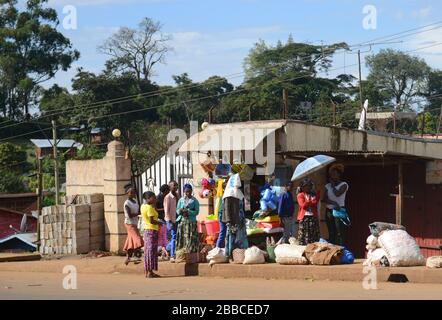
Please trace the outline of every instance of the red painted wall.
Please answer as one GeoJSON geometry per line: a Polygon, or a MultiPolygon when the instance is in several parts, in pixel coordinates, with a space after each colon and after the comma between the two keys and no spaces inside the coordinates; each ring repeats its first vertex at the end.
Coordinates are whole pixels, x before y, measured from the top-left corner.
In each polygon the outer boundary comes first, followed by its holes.
{"type": "MultiPolygon", "coordinates": [[[[0,209],[0,239],[15,233],[9,226],[11,225],[15,228],[19,230],[20,228],[20,224],[22,219],[22,215],[20,214],[10,212],[0,209]]],[[[28,215],[28,231],[32,232],[36,232],[36,219],[28,215]]]]}
{"type": "MultiPolygon", "coordinates": [[[[365,241],[369,234],[368,224],[375,221],[395,223],[395,198],[389,195],[397,192],[398,177],[397,166],[347,166],[344,179],[350,184],[347,201],[347,205],[352,221],[352,226],[348,229],[346,242],[350,250],[359,258],[365,256],[365,241]]],[[[442,186],[429,185],[425,184],[425,164],[421,161],[414,164],[404,166],[404,195],[413,195],[413,199],[405,199],[404,204],[403,223],[409,234],[416,238],[419,245],[442,245],[442,186]]],[[[422,252],[425,256],[442,255],[442,250],[438,250],[422,248],[422,252]]]]}

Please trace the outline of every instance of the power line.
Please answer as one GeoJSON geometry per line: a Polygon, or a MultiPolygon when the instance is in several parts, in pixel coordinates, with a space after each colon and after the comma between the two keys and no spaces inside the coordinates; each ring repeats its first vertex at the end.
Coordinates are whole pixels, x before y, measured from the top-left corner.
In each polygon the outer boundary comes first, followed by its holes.
{"type": "MultiPolygon", "coordinates": [[[[205,83],[192,84],[185,86],[168,89],[162,89],[145,93],[136,94],[117,98],[99,101],[88,104],[81,104],[72,107],[74,108],[80,108],[84,106],[88,109],[105,106],[106,104],[121,103],[131,101],[135,98],[148,98],[174,91],[184,90],[208,84],[207,82],[205,83]]],[[[425,32],[442,27],[442,25],[430,29],[424,29],[427,28],[442,23],[442,20],[437,22],[390,35],[378,38],[357,44],[348,46],[347,48],[365,46],[370,46],[374,45],[373,41],[391,38],[391,37],[417,30],[423,29],[425,30],[408,34],[401,37],[406,37],[420,33],[425,32]]],[[[39,117],[37,119],[43,118],[65,113],[70,111],[61,108],[59,109],[51,110],[51,113],[46,114],[39,117]],[[53,111],[63,111],[59,113],[53,111]]],[[[329,56],[334,54],[341,50],[348,50],[345,48],[340,48],[336,49],[330,48],[321,51],[324,58],[324,53],[330,51],[330,54],[326,54],[329,56]]],[[[235,73],[222,77],[226,79],[229,79],[245,75],[245,72],[240,72],[239,73],[235,73]]],[[[290,59],[286,61],[268,66],[268,68],[273,68],[276,66],[290,63],[294,59],[290,59]]],[[[27,122],[21,122],[2,127],[0,129],[16,126],[27,122]]],[[[306,55],[300,60],[307,59],[311,59],[311,55],[306,55]]],[[[214,83],[221,81],[221,79],[214,79],[214,83]]],[[[300,62],[297,56],[296,62],[300,62]]],[[[72,110],[69,112],[73,112],[76,110],[72,110]]],[[[399,36],[394,39],[400,38],[399,36]]]]}
{"type": "MultiPolygon", "coordinates": [[[[105,115],[86,119],[80,119],[79,121],[83,120],[108,118],[109,117],[127,114],[144,111],[155,109],[164,106],[176,106],[182,103],[173,103],[168,105],[158,105],[156,106],[137,109],[105,115]]],[[[193,102],[215,97],[218,97],[241,92],[262,86],[263,84],[252,86],[247,88],[239,89],[219,94],[192,99],[185,102],[193,102]]],[[[0,142],[23,136],[50,129],[51,128],[47,128],[42,130],[38,130],[31,132],[5,138],[0,140],[0,142]]],[[[301,79],[312,75],[309,74],[289,79],[278,81],[274,83],[281,83],[294,80],[301,79]]],[[[438,43],[408,51],[406,52],[411,52],[420,50],[436,46],[442,44],[442,42],[438,43]]],[[[333,69],[325,70],[328,72],[337,70],[358,65],[359,64],[350,65],[333,69]]]]}

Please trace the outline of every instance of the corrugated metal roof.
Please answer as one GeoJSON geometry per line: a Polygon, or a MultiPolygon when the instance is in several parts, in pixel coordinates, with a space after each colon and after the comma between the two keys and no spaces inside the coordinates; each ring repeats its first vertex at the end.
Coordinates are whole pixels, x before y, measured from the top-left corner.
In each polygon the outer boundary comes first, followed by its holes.
{"type": "Polygon", "coordinates": [[[221,124],[212,124],[202,131],[192,136],[180,147],[179,152],[190,152],[225,151],[254,150],[266,137],[282,127],[286,124],[286,120],[278,120],[276,121],[256,121],[221,124]]]}
{"type": "MultiPolygon", "coordinates": [[[[58,140],[57,141],[57,147],[60,148],[69,148],[73,147],[79,149],[80,151],[83,147],[83,145],[71,139],[60,139],[58,140]]],[[[52,148],[52,140],[46,139],[30,139],[33,144],[42,149],[45,148],[52,148]]]]}

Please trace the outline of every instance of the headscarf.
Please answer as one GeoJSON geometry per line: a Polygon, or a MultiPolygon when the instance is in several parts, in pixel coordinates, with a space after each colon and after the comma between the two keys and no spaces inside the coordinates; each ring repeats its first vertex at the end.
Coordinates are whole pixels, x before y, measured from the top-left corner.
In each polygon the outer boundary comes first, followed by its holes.
{"type": "MultiPolygon", "coordinates": [[[[190,203],[193,197],[192,196],[188,197],[187,196],[185,193],[183,197],[185,206],[188,206],[190,203]]],[[[186,183],[183,188],[185,190],[183,191],[190,190],[192,191],[193,189],[192,185],[188,183],[186,183]]]]}
{"type": "Polygon", "coordinates": [[[241,181],[239,175],[240,174],[235,174],[230,177],[228,181],[223,195],[223,199],[227,198],[228,197],[232,197],[236,198],[240,200],[243,200],[244,196],[242,192],[239,188],[241,187],[241,181]]]}
{"type": "Polygon", "coordinates": [[[313,185],[312,186],[312,194],[313,192],[314,187],[314,183],[310,178],[306,178],[301,181],[299,186],[297,190],[297,193],[303,192],[302,189],[309,184],[313,185]]]}

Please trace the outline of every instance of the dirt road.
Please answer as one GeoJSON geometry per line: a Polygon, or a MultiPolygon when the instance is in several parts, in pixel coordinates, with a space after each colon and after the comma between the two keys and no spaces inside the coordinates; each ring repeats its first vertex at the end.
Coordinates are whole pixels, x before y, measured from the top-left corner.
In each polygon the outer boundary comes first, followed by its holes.
{"type": "Polygon", "coordinates": [[[121,274],[117,273],[109,274],[77,274],[77,290],[65,290],[62,285],[65,275],[61,273],[17,272],[0,271],[0,299],[146,299],[426,299],[442,299],[442,284],[380,283],[377,290],[363,290],[362,283],[352,282],[293,280],[233,279],[193,277],[173,277],[157,279],[146,279],[139,275],[121,274]]]}

